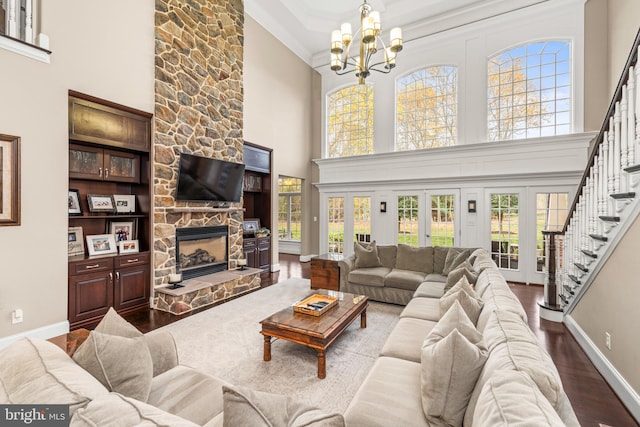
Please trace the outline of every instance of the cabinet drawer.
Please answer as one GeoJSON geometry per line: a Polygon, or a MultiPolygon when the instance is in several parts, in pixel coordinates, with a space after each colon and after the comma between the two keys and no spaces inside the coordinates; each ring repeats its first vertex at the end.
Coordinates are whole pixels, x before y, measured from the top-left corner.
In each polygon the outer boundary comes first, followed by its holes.
{"type": "Polygon", "coordinates": [[[116,269],[121,268],[129,267],[148,264],[150,254],[147,252],[140,253],[120,256],[116,258],[116,269]]]}
{"type": "Polygon", "coordinates": [[[113,271],[113,258],[100,258],[98,259],[93,259],[80,261],[69,264],[69,274],[73,275],[89,273],[105,271],[113,271]]]}

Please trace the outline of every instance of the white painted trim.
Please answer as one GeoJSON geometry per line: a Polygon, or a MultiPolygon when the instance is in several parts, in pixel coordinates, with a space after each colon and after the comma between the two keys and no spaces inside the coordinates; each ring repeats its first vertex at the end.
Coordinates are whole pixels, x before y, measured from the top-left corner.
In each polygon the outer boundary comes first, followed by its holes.
{"type": "Polygon", "coordinates": [[[272,272],[276,272],[280,271],[280,264],[278,263],[274,263],[276,264],[272,264],[271,267],[270,271],[272,272]]]}
{"type": "Polygon", "coordinates": [[[300,262],[310,262],[311,259],[318,256],[317,254],[310,254],[308,255],[300,255],[300,259],[299,257],[300,262]]]}
{"type": "Polygon", "coordinates": [[[34,329],[3,338],[0,338],[0,348],[6,347],[13,342],[25,337],[47,339],[64,334],[69,333],[69,322],[65,320],[65,321],[34,329]]]}
{"type": "Polygon", "coordinates": [[[283,240],[279,240],[278,245],[278,251],[281,253],[300,255],[301,253],[301,242],[299,241],[283,240]]]}
{"type": "Polygon", "coordinates": [[[559,311],[548,309],[542,306],[539,306],[539,317],[542,319],[554,322],[559,323],[563,322],[564,315],[562,311],[559,311]]]}
{"type": "Polygon", "coordinates": [[[640,422],[640,397],[597,347],[579,325],[570,315],[566,315],[564,323],[595,366],[636,420],[640,422]]]}
{"type": "Polygon", "coordinates": [[[25,43],[22,43],[13,39],[6,37],[0,37],[0,48],[4,49],[35,60],[49,64],[50,62],[50,56],[51,52],[44,50],[38,48],[25,43]]]}

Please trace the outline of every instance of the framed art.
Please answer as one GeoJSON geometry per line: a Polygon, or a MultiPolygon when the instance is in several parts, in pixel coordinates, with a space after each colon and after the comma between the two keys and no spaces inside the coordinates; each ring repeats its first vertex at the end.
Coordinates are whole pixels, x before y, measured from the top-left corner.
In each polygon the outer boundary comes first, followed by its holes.
{"type": "Polygon", "coordinates": [[[75,189],[69,189],[68,202],[68,215],[82,215],[82,208],[80,202],[79,190],[75,189]]]}
{"type": "Polygon", "coordinates": [[[107,233],[114,235],[114,237],[117,242],[123,241],[136,240],[136,234],[135,221],[109,221],[107,224],[107,233]]]}
{"type": "Polygon", "coordinates": [[[135,213],[135,195],[113,195],[114,201],[115,201],[116,213],[120,214],[121,213],[135,213]]]}
{"type": "Polygon", "coordinates": [[[258,230],[260,229],[260,220],[258,219],[245,219],[243,222],[243,232],[246,233],[254,233],[258,230]]]}
{"type": "Polygon", "coordinates": [[[15,226],[20,225],[20,137],[0,134],[0,226],[15,226]]]}
{"type": "Polygon", "coordinates": [[[69,227],[68,236],[68,255],[71,256],[80,255],[84,255],[84,244],[83,231],[82,227],[69,227]]]}
{"type": "Polygon", "coordinates": [[[117,247],[114,235],[110,234],[103,234],[101,235],[91,235],[86,237],[86,239],[89,256],[108,255],[113,254],[117,254],[117,247]]]}
{"type": "Polygon", "coordinates": [[[139,251],[139,247],[138,240],[121,240],[123,241],[118,241],[118,246],[120,255],[121,254],[134,253],[138,253],[139,251]]]}
{"type": "Polygon", "coordinates": [[[111,213],[115,212],[115,203],[112,195],[102,195],[88,194],[87,198],[89,210],[91,212],[96,212],[111,213]]]}

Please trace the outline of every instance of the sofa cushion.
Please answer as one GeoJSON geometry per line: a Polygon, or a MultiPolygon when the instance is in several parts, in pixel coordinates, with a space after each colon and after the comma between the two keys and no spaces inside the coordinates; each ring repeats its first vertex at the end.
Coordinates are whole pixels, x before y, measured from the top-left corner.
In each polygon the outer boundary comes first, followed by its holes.
{"type": "Polygon", "coordinates": [[[421,398],[421,367],[420,363],[389,357],[378,357],[374,363],[366,378],[349,405],[345,413],[346,422],[348,426],[361,427],[385,427],[392,426],[415,427],[427,427],[429,424],[423,414],[421,398]]]}
{"type": "Polygon", "coordinates": [[[348,276],[348,281],[352,283],[363,285],[380,287],[384,287],[384,279],[391,270],[386,267],[376,267],[372,268],[363,268],[351,271],[348,276]]]}
{"type": "Polygon", "coordinates": [[[483,334],[486,346],[490,350],[499,344],[509,341],[519,341],[537,344],[538,340],[529,327],[518,314],[506,311],[493,311],[483,331],[483,334]]]}
{"type": "Polygon", "coordinates": [[[509,286],[505,283],[496,282],[490,286],[485,291],[482,298],[484,303],[483,309],[478,319],[477,328],[483,333],[489,319],[494,311],[508,311],[517,314],[527,323],[527,315],[522,305],[515,294],[510,290],[509,286]]]}
{"type": "Polygon", "coordinates": [[[129,338],[104,334],[95,331],[91,331],[88,338],[81,344],[73,355],[73,360],[102,383],[108,390],[142,401],[146,402],[149,395],[153,373],[153,362],[147,345],[143,337],[129,338]]]}
{"type": "Polygon", "coordinates": [[[345,427],[344,417],[338,413],[326,413],[315,407],[298,402],[288,396],[257,391],[242,387],[223,386],[224,411],[223,416],[223,425],[228,426],[263,426],[267,427],[278,426],[294,426],[345,427]]]}
{"type": "Polygon", "coordinates": [[[466,313],[462,306],[457,300],[452,305],[436,324],[429,334],[427,338],[433,342],[445,338],[454,329],[458,329],[468,340],[474,344],[484,343],[483,335],[478,331],[466,313]]]}
{"type": "Polygon", "coordinates": [[[32,338],[23,338],[0,350],[0,389],[4,390],[4,403],[19,404],[56,404],[69,405],[70,415],[93,399],[108,395],[108,390],[94,377],[75,363],[63,350],[54,344],[44,340],[32,338]]]}
{"type": "Polygon", "coordinates": [[[401,318],[408,317],[433,321],[437,321],[441,318],[440,307],[440,299],[434,298],[430,298],[414,297],[404,308],[400,315],[401,318]]]}
{"type": "Polygon", "coordinates": [[[514,371],[497,371],[484,385],[479,396],[474,415],[474,426],[482,427],[509,426],[560,426],[564,424],[554,409],[535,384],[526,373],[514,371]]]}
{"type": "Polygon", "coordinates": [[[478,377],[487,358],[487,351],[482,342],[482,337],[458,307],[454,305],[451,310],[452,315],[445,314],[447,324],[440,327],[440,322],[426,338],[422,350],[421,364],[422,368],[421,383],[421,394],[424,413],[428,420],[436,425],[461,425],[469,399],[473,391],[478,377]],[[451,330],[445,337],[440,335],[449,329],[451,330]],[[456,321],[460,322],[456,327],[456,321]],[[468,333],[470,338],[464,335],[468,333]]]}
{"type": "Polygon", "coordinates": [[[182,417],[199,425],[203,425],[223,411],[222,385],[228,385],[225,381],[191,368],[179,365],[158,376],[153,378],[148,403],[172,414],[182,417]]]}
{"type": "Polygon", "coordinates": [[[417,271],[403,270],[395,268],[384,278],[384,286],[402,289],[414,290],[425,280],[425,273],[417,271]]]}
{"type": "Polygon", "coordinates": [[[103,334],[132,338],[144,336],[138,329],[137,329],[118,314],[113,307],[110,307],[106,314],[98,324],[94,330],[103,334]]]}
{"type": "Polygon", "coordinates": [[[398,269],[416,271],[422,272],[428,274],[433,272],[433,247],[414,247],[403,244],[398,244],[396,263],[395,267],[398,269]]]}
{"type": "Polygon", "coordinates": [[[70,427],[102,427],[143,426],[147,427],[152,426],[194,427],[198,425],[179,417],[171,414],[146,403],[114,393],[92,400],[85,408],[78,409],[71,420],[70,427]]]}
{"type": "Polygon", "coordinates": [[[394,357],[419,363],[421,359],[421,351],[424,340],[435,326],[437,322],[407,317],[405,318],[400,318],[385,342],[380,354],[382,356],[394,357]]]}
{"type": "Polygon", "coordinates": [[[443,315],[453,305],[455,301],[458,301],[469,317],[474,324],[477,324],[479,317],[484,305],[483,301],[478,296],[470,286],[465,276],[463,276],[456,285],[443,295],[443,297],[439,299],[440,315],[443,315]]]}
{"type": "Polygon", "coordinates": [[[378,256],[378,254],[375,240],[366,245],[367,246],[363,245],[358,242],[354,242],[355,266],[356,269],[360,268],[364,268],[381,267],[382,264],[378,256]]]}
{"type": "Polygon", "coordinates": [[[448,247],[434,246],[433,249],[434,253],[433,266],[433,273],[443,274],[446,258],[450,248],[448,247]]]}
{"type": "Polygon", "coordinates": [[[460,248],[456,248],[452,247],[449,250],[445,259],[445,263],[442,272],[443,275],[447,275],[454,269],[461,265],[465,261],[467,260],[470,254],[470,249],[460,248]]]}
{"type": "Polygon", "coordinates": [[[414,297],[435,298],[439,298],[443,296],[444,292],[445,282],[424,281],[426,282],[421,283],[414,293],[414,297]]]}
{"type": "Polygon", "coordinates": [[[469,284],[475,285],[478,277],[473,271],[469,263],[466,261],[457,268],[451,271],[448,276],[444,288],[445,293],[450,289],[464,276],[467,280],[469,284]]]}
{"type": "Polygon", "coordinates": [[[377,245],[377,249],[379,258],[383,266],[392,269],[396,267],[397,249],[397,245],[377,245]]]}
{"type": "Polygon", "coordinates": [[[478,273],[480,273],[486,269],[498,268],[488,252],[484,252],[477,255],[473,263],[472,263],[474,270],[478,273]]]}
{"type": "Polygon", "coordinates": [[[447,278],[448,277],[438,273],[432,273],[427,275],[425,278],[425,281],[436,282],[446,283],[447,278]]]}

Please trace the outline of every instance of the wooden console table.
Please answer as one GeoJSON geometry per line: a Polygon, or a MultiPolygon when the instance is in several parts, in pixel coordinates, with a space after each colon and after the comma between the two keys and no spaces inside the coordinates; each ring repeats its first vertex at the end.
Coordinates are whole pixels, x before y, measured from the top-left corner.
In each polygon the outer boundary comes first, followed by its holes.
{"type": "Polygon", "coordinates": [[[341,254],[323,254],[311,259],[311,289],[324,289],[338,291],[339,289],[339,281],[340,275],[338,263],[343,258],[341,254]]]}
{"type": "Polygon", "coordinates": [[[90,331],[87,329],[82,328],[48,339],[48,340],[61,348],[66,351],[69,356],[71,357],[82,343],[88,338],[90,331]]]}

